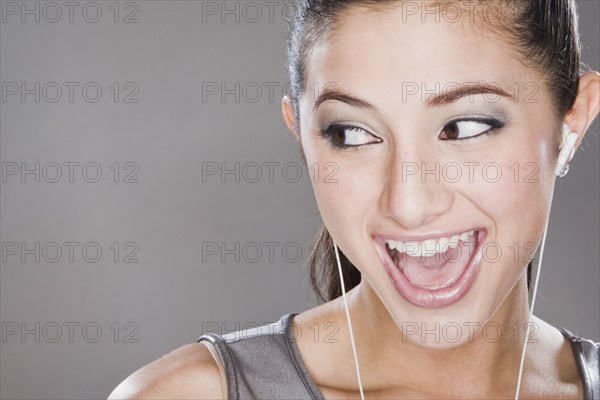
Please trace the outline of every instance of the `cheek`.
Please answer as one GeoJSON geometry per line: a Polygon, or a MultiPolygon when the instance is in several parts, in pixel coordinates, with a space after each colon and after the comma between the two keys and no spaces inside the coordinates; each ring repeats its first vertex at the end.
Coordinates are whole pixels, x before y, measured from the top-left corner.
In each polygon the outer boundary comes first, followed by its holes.
{"type": "Polygon", "coordinates": [[[323,221],[333,235],[338,238],[350,235],[354,232],[358,232],[370,215],[376,201],[376,175],[372,168],[357,167],[354,163],[344,162],[344,157],[338,157],[330,151],[324,151],[320,153],[316,153],[308,165],[311,177],[312,184],[316,199],[323,221]]]}
{"type": "MultiPolygon", "coordinates": [[[[360,230],[361,221],[365,221],[373,207],[377,189],[375,185],[377,173],[373,168],[378,168],[373,162],[372,158],[361,156],[359,152],[355,153],[351,150],[336,150],[325,140],[307,130],[303,130],[302,147],[306,158],[308,173],[322,219],[331,234],[338,240],[360,230]]],[[[305,126],[311,126],[307,120],[305,126]]]]}
{"type": "Polygon", "coordinates": [[[551,203],[554,181],[553,142],[541,140],[508,147],[494,156],[497,166],[488,169],[489,174],[481,173],[478,184],[473,184],[469,190],[471,199],[491,220],[494,232],[484,257],[489,268],[488,273],[496,277],[491,280],[489,290],[497,290],[502,292],[511,287],[523,271],[540,244],[551,203]],[[498,285],[497,280],[505,280],[506,284],[498,285]],[[497,179],[497,171],[501,171],[501,178],[497,179]]]}
{"type": "MultiPolygon", "coordinates": [[[[509,147],[504,154],[500,154],[498,163],[502,174],[501,178],[495,183],[484,184],[487,190],[485,194],[487,198],[491,199],[491,205],[499,227],[503,226],[500,221],[506,221],[508,225],[517,225],[518,229],[514,232],[530,236],[537,236],[539,232],[543,231],[545,220],[549,211],[554,181],[553,164],[553,145],[550,140],[532,141],[539,144],[532,147],[531,142],[509,147]]],[[[523,136],[532,137],[529,133],[523,136]]]]}

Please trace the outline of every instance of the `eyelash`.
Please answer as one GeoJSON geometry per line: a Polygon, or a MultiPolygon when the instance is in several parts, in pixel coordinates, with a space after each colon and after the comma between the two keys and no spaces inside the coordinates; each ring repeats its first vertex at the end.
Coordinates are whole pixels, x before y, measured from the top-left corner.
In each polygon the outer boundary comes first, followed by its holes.
{"type": "Polygon", "coordinates": [[[381,140],[377,142],[359,145],[347,145],[341,144],[334,140],[333,136],[336,131],[341,131],[357,129],[361,130],[374,137],[375,139],[375,136],[365,129],[357,126],[346,124],[339,124],[336,123],[329,125],[326,129],[318,131],[318,134],[328,141],[332,147],[336,150],[357,150],[362,147],[371,144],[380,143],[381,140]]]}
{"type": "MultiPolygon", "coordinates": [[[[330,125],[324,130],[319,130],[318,134],[329,142],[332,147],[336,150],[349,150],[351,149],[355,151],[364,146],[380,143],[381,139],[377,142],[373,142],[359,145],[347,145],[341,144],[333,139],[333,136],[336,131],[342,131],[346,130],[359,129],[374,137],[370,132],[363,128],[357,126],[346,124],[339,124],[335,123],[330,125]]],[[[485,124],[492,127],[486,131],[471,137],[456,139],[439,139],[446,141],[464,141],[487,136],[498,132],[507,125],[506,123],[494,118],[481,118],[466,117],[457,119],[451,121],[445,125],[443,130],[447,128],[450,125],[462,122],[476,122],[485,124]]]]}

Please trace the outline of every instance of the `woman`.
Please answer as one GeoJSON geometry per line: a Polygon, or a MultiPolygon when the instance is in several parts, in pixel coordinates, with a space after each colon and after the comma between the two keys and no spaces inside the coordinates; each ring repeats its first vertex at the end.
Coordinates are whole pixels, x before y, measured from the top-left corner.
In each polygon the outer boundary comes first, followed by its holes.
{"type": "Polygon", "coordinates": [[[313,286],[325,304],[298,314],[292,313],[258,329],[221,336],[210,334],[161,358],[132,375],[115,390],[110,398],[361,398],[441,398],[556,398],[565,399],[600,398],[598,344],[530,315],[528,268],[545,235],[556,175],[564,176],[575,151],[600,110],[600,73],[580,71],[580,49],[574,0],[544,0],[440,2],[298,0],[289,42],[289,72],[293,93],[281,103],[286,124],[299,143],[303,161],[320,169],[320,178],[335,169],[334,179],[313,179],[313,187],[324,225],[310,259],[313,286]],[[349,292],[342,297],[342,282],[349,292]]]}

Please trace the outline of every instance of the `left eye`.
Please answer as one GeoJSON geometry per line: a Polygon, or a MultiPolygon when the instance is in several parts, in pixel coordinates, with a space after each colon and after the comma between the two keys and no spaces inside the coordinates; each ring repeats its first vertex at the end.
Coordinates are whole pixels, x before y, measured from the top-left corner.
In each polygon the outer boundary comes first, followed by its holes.
{"type": "Polygon", "coordinates": [[[372,136],[364,130],[360,128],[356,127],[347,127],[340,130],[344,132],[345,140],[344,144],[349,145],[355,145],[353,146],[365,144],[369,142],[369,138],[372,138],[372,136]]]}
{"type": "Polygon", "coordinates": [[[496,129],[505,126],[502,122],[495,120],[458,120],[450,123],[445,126],[440,135],[440,140],[457,140],[468,139],[488,133],[492,133],[496,129]]]}
{"type": "Polygon", "coordinates": [[[367,144],[378,142],[377,138],[364,129],[357,126],[337,124],[331,125],[325,130],[319,132],[322,136],[328,139],[334,147],[341,148],[358,147],[367,144]]]}

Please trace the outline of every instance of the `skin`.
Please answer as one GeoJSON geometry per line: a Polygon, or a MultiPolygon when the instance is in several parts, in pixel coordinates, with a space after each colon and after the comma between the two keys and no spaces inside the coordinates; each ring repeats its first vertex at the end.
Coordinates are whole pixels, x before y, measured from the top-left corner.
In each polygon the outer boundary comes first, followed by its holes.
{"type": "MultiPolygon", "coordinates": [[[[321,88],[334,81],[340,89],[375,106],[373,110],[327,100],[314,110],[315,95],[305,93],[300,100],[300,127],[294,125],[292,105],[286,97],[282,102],[283,115],[290,132],[300,144],[309,166],[319,165],[321,178],[311,180],[322,219],[339,247],[362,274],[362,283],[347,293],[365,398],[514,398],[525,331],[514,326],[525,327],[528,320],[526,277],[526,244],[539,245],[550,208],[555,180],[556,132],[564,121],[578,134],[578,147],[600,110],[600,74],[591,71],[582,76],[576,103],[563,122],[551,117],[550,99],[540,78],[520,64],[517,54],[498,40],[481,40],[482,35],[468,27],[411,20],[398,24],[401,9],[386,9],[386,13],[365,13],[355,9],[345,11],[330,41],[318,44],[308,61],[306,81],[321,88]],[[395,290],[370,237],[375,233],[424,234],[487,228],[487,240],[503,248],[503,256],[493,262],[483,262],[472,288],[458,302],[436,310],[411,304],[395,290]],[[518,101],[475,95],[445,106],[428,109],[419,94],[402,99],[402,82],[426,83],[428,91],[451,82],[497,82],[505,90],[517,83],[522,91],[518,101]],[[401,178],[401,166],[408,162],[424,163],[430,169],[435,163],[497,162],[504,177],[493,184],[485,180],[479,168],[472,178],[454,182],[401,178]],[[452,119],[468,115],[498,117],[501,112],[507,125],[495,134],[460,143],[439,140],[439,134],[452,119]],[[480,329],[456,342],[411,336],[404,337],[401,328],[407,321],[430,329],[450,323],[497,324],[503,333],[496,341],[485,340],[480,329]],[[375,135],[380,143],[338,152],[316,132],[338,121],[355,124],[375,135]],[[539,87],[536,103],[522,101],[529,92],[523,85],[533,82],[539,87]],[[535,183],[524,181],[528,161],[536,164],[535,183]],[[332,172],[327,163],[337,164],[336,184],[323,179],[332,172]],[[515,181],[511,165],[519,161],[521,178],[515,181]],[[516,242],[521,247],[517,263],[509,247],[516,242]]],[[[309,373],[326,398],[360,398],[342,297],[296,315],[297,345],[309,373]],[[315,326],[321,339],[314,339],[315,326]]],[[[133,373],[112,392],[108,399],[227,398],[221,366],[202,343],[183,346],[133,373]]],[[[528,343],[520,398],[583,398],[582,385],[570,345],[558,330],[533,315],[533,342],[528,343]]]]}
{"type": "MultiPolygon", "coordinates": [[[[552,199],[557,154],[556,133],[564,121],[578,134],[577,147],[599,111],[600,74],[591,71],[582,77],[576,105],[563,121],[553,118],[549,94],[540,77],[517,60],[520,55],[499,39],[481,40],[482,34],[473,34],[474,27],[413,20],[401,23],[401,7],[378,13],[365,13],[361,8],[346,10],[329,41],[317,44],[307,63],[306,85],[321,88],[333,81],[339,90],[372,104],[373,109],[331,99],[314,108],[315,90],[304,93],[299,102],[300,128],[295,128],[292,106],[286,97],[282,103],[284,118],[295,139],[300,143],[308,165],[321,167],[321,177],[331,172],[328,163],[336,165],[336,184],[317,178],[311,180],[322,219],[340,249],[361,272],[363,282],[347,294],[365,394],[367,398],[401,398],[407,396],[434,398],[514,398],[528,314],[525,268],[533,251],[541,242],[552,199]],[[470,290],[458,302],[438,309],[424,308],[407,301],[394,287],[371,240],[374,234],[421,235],[470,230],[481,227],[487,229],[487,242],[494,242],[503,252],[497,260],[494,253],[482,261],[479,273],[470,290]],[[496,82],[509,94],[516,83],[522,89],[532,82],[540,89],[535,95],[537,102],[484,96],[474,95],[442,107],[428,108],[420,95],[403,97],[403,82],[424,83],[431,92],[435,83],[496,82]],[[436,164],[479,162],[481,166],[491,161],[500,165],[503,176],[497,183],[477,169],[472,178],[453,183],[445,179],[402,178],[402,163],[417,162],[431,168],[436,164]],[[452,119],[473,115],[502,119],[507,125],[494,134],[463,142],[442,141],[438,137],[452,119]],[[364,128],[370,133],[356,137],[364,146],[340,151],[316,133],[337,121],[364,128]],[[452,342],[443,333],[437,341],[433,335],[403,337],[402,327],[413,323],[431,330],[454,323],[464,328],[461,340],[452,342]],[[481,329],[486,323],[501,327],[502,334],[497,341],[486,340],[481,329]],[[524,178],[534,170],[524,168],[528,162],[537,166],[533,182],[524,178]],[[515,181],[513,164],[519,163],[521,176],[515,181]],[[467,335],[469,323],[475,326],[474,336],[467,335]],[[514,244],[521,250],[515,262],[514,244]]],[[[295,322],[303,332],[331,321],[339,327],[338,343],[324,343],[307,334],[297,342],[308,369],[326,397],[359,397],[354,362],[343,304],[339,299],[298,315],[295,322]]],[[[582,386],[569,344],[558,330],[534,316],[531,325],[534,343],[528,343],[520,397],[583,398],[582,386]]],[[[479,133],[490,126],[480,125],[479,133]]]]}

